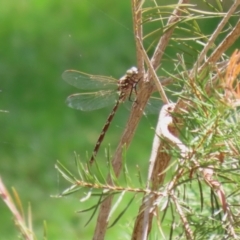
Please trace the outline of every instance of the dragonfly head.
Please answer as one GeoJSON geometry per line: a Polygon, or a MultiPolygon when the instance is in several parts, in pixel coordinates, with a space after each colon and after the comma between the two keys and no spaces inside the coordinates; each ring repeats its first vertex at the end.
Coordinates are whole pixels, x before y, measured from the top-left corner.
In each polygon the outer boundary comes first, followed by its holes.
{"type": "Polygon", "coordinates": [[[131,68],[127,70],[126,75],[128,76],[137,75],[138,73],[138,69],[135,67],[131,67],[131,68]]]}

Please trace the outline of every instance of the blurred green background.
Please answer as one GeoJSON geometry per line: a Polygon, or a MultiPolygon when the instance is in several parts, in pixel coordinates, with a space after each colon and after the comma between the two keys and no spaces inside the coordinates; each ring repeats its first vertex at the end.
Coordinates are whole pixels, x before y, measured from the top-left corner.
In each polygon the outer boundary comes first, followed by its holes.
{"type": "MultiPolygon", "coordinates": [[[[57,159],[71,169],[75,169],[74,156],[74,150],[80,155],[82,162],[87,160],[86,153],[90,154],[112,107],[91,112],[82,112],[66,107],[65,100],[67,96],[80,91],[61,80],[61,74],[68,69],[75,69],[93,74],[121,77],[127,69],[136,64],[135,46],[132,28],[132,21],[130,1],[80,0],[61,0],[39,1],[22,0],[16,1],[3,1],[0,10],[0,110],[6,110],[10,113],[0,113],[0,175],[8,188],[15,187],[19,194],[26,210],[30,201],[32,207],[34,228],[40,240],[43,232],[43,220],[47,221],[49,239],[92,239],[96,217],[88,227],[84,227],[90,213],[79,214],[75,212],[92,206],[95,200],[84,203],[80,203],[81,193],[60,199],[49,197],[59,193],[68,186],[54,168],[57,159]]],[[[136,171],[134,167],[138,164],[144,177],[147,175],[147,169],[153,136],[153,128],[156,123],[157,115],[143,118],[139,126],[133,142],[127,154],[128,165],[134,180],[136,171]]],[[[98,160],[102,168],[106,166],[105,149],[111,143],[110,148],[113,154],[123,130],[129,113],[124,107],[120,107],[107,135],[98,155],[98,160]]],[[[12,217],[4,203],[0,200],[0,239],[17,239],[18,232],[15,228],[12,217]]],[[[127,239],[126,234],[131,232],[129,221],[133,224],[133,216],[137,216],[137,204],[134,204],[118,226],[109,230],[106,239],[127,239]]],[[[214,28],[218,22],[210,20],[208,26],[214,28]]],[[[168,55],[176,55],[176,50],[168,51],[168,55]]],[[[173,64],[169,62],[167,66],[172,69],[173,64]]],[[[190,61],[194,58],[190,54],[190,61]]]]}
{"type": "MultiPolygon", "coordinates": [[[[79,90],[62,81],[61,75],[64,70],[75,69],[94,74],[100,74],[120,78],[129,67],[136,65],[135,54],[135,47],[132,29],[132,21],[130,1],[107,1],[69,0],[33,1],[25,0],[13,1],[3,1],[0,10],[0,37],[1,41],[0,54],[0,110],[6,110],[10,113],[0,113],[0,175],[8,188],[15,187],[19,194],[26,210],[29,202],[32,206],[34,229],[41,240],[43,220],[47,221],[49,239],[90,239],[93,233],[95,218],[89,226],[84,227],[89,213],[77,215],[76,211],[90,206],[95,202],[79,203],[80,194],[61,199],[49,197],[62,191],[67,185],[54,168],[54,164],[59,160],[71,169],[75,169],[74,160],[74,151],[81,155],[82,162],[86,160],[86,152],[91,153],[103,125],[112,107],[92,112],[82,112],[66,107],[65,100],[67,96],[79,90]]],[[[138,164],[146,175],[147,160],[150,153],[153,131],[150,126],[152,121],[154,127],[157,116],[153,116],[149,119],[143,119],[136,136],[134,146],[137,151],[129,150],[127,158],[131,166],[138,164]]],[[[114,151],[125,125],[129,112],[121,106],[110,128],[99,154],[99,160],[105,168],[104,149],[111,143],[110,150],[114,151]]],[[[0,200],[0,239],[17,239],[18,233],[14,225],[12,217],[4,203],[0,200]]],[[[119,228],[114,228],[109,231],[109,240],[116,233],[118,237],[122,238],[119,234],[119,228]]],[[[132,212],[129,219],[138,212],[132,212]]],[[[123,222],[122,226],[126,230],[123,222]]]]}

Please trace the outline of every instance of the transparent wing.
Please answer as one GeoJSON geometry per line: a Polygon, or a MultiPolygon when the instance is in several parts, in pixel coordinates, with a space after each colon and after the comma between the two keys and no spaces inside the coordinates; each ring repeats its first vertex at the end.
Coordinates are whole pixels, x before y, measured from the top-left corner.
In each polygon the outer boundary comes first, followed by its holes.
{"type": "Polygon", "coordinates": [[[115,91],[100,91],[96,92],[86,93],[81,93],[70,95],[66,100],[66,102],[69,107],[83,111],[90,111],[98,109],[105,107],[109,105],[114,105],[118,96],[117,92],[115,91]]]}
{"type": "Polygon", "coordinates": [[[105,76],[97,75],[93,75],[78,71],[74,70],[67,70],[62,74],[62,78],[68,83],[80,89],[88,90],[91,89],[113,89],[113,88],[117,89],[117,80],[114,78],[105,76]]]}
{"type": "MultiPolygon", "coordinates": [[[[144,114],[150,115],[151,114],[159,114],[160,111],[163,104],[160,98],[153,97],[149,97],[151,98],[149,99],[144,110],[144,114]]],[[[126,108],[130,111],[132,107],[132,105],[134,101],[128,101],[126,100],[124,104],[126,108]]],[[[134,97],[133,98],[134,100],[134,97]]]]}
{"type": "Polygon", "coordinates": [[[161,108],[163,104],[160,98],[152,97],[150,97],[149,101],[148,101],[146,106],[144,110],[145,113],[148,114],[157,114],[159,113],[161,108]]]}

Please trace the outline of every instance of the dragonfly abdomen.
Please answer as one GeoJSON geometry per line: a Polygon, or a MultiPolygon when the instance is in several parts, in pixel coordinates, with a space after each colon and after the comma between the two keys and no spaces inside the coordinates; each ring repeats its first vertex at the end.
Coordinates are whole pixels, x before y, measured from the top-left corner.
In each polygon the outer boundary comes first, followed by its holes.
{"type": "Polygon", "coordinates": [[[118,100],[115,105],[108,117],[106,122],[103,128],[102,129],[101,133],[94,148],[90,161],[89,161],[91,165],[93,163],[97,154],[101,144],[110,125],[114,117],[119,106],[119,100],[118,100]]]}

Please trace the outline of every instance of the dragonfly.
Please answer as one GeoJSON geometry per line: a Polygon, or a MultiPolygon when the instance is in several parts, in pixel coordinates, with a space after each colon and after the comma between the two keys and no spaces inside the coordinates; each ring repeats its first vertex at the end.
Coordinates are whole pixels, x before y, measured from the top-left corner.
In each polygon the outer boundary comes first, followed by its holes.
{"type": "Polygon", "coordinates": [[[88,74],[80,71],[74,70],[67,70],[62,74],[62,78],[68,83],[73,86],[83,90],[91,90],[94,92],[86,92],[74,94],[70,95],[67,99],[66,102],[69,107],[83,111],[90,111],[103,108],[116,102],[104,125],[96,143],[92,154],[89,162],[90,166],[94,161],[99,149],[101,144],[112,121],[115,115],[120,103],[123,103],[127,98],[131,98],[133,91],[136,95],[136,87],[139,80],[138,73],[138,69],[135,67],[133,67],[127,70],[125,75],[118,80],[112,77],[97,75],[88,74]]]}

